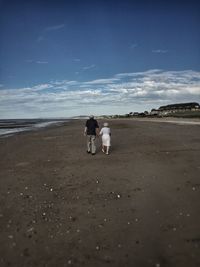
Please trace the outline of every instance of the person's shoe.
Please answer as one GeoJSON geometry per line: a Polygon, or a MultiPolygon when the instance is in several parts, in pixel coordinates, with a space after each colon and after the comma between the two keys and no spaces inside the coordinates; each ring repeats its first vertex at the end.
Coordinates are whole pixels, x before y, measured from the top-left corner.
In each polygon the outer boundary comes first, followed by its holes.
{"type": "Polygon", "coordinates": [[[95,155],[95,153],[92,153],[92,155],[95,155]]]}
{"type": "Polygon", "coordinates": [[[92,152],[89,151],[86,151],[88,154],[92,152]]]}

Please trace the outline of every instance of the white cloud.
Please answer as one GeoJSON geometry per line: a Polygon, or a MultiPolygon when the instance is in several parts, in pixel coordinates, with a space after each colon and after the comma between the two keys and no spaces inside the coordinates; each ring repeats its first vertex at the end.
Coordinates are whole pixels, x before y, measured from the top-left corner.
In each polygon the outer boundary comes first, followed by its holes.
{"type": "Polygon", "coordinates": [[[95,64],[91,64],[91,65],[83,67],[82,69],[84,70],[88,70],[96,67],[96,65],[95,64]]]}
{"type": "Polygon", "coordinates": [[[48,64],[48,61],[37,60],[37,61],[30,59],[24,61],[27,63],[31,63],[38,64],[48,64]]]}
{"type": "Polygon", "coordinates": [[[108,84],[113,83],[118,81],[120,80],[116,78],[113,78],[109,79],[99,79],[86,82],[84,84],[88,85],[92,85],[96,84],[100,85],[101,84],[108,84]]]}
{"type": "Polygon", "coordinates": [[[115,114],[118,106],[118,113],[122,113],[132,111],[142,111],[146,109],[157,108],[161,105],[181,102],[200,101],[200,72],[190,70],[184,71],[175,71],[149,70],[149,71],[133,73],[125,73],[117,74],[112,77],[83,82],[72,80],[52,81],[48,83],[39,84],[32,87],[8,89],[0,87],[0,113],[2,118],[19,116],[23,117],[68,116],[84,114],[88,114],[87,112],[95,114],[115,114]]]}
{"type": "Polygon", "coordinates": [[[168,52],[168,50],[158,49],[154,50],[151,51],[154,53],[159,53],[163,54],[168,52]]]}
{"type": "Polygon", "coordinates": [[[50,84],[41,84],[36,86],[35,86],[31,88],[31,91],[40,91],[46,89],[52,88],[54,86],[50,84]]]}
{"type": "Polygon", "coordinates": [[[58,24],[60,25],[56,25],[50,26],[45,28],[45,31],[53,31],[61,29],[65,27],[65,24],[58,24]]]}
{"type": "Polygon", "coordinates": [[[46,61],[36,61],[37,64],[48,64],[48,62],[46,61]]]}

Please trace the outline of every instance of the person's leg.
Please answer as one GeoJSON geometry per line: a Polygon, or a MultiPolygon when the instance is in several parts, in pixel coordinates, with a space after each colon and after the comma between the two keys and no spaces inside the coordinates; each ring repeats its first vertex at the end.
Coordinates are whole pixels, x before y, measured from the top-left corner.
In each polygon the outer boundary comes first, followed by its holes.
{"type": "Polygon", "coordinates": [[[87,152],[90,153],[91,151],[91,136],[89,135],[87,135],[87,152]]]}
{"type": "Polygon", "coordinates": [[[92,135],[94,136],[91,136],[91,153],[94,154],[96,153],[96,147],[95,142],[96,136],[92,135]]]}
{"type": "Polygon", "coordinates": [[[110,136],[109,136],[107,140],[107,145],[106,152],[107,156],[109,154],[110,146],[111,145],[110,142],[111,141],[110,136]]]}
{"type": "Polygon", "coordinates": [[[107,146],[106,149],[106,154],[109,154],[109,146],[107,146]]]}
{"type": "Polygon", "coordinates": [[[105,152],[104,148],[103,135],[102,137],[102,152],[104,153],[105,152]]]}
{"type": "Polygon", "coordinates": [[[102,142],[102,152],[105,153],[105,147],[102,142]]]}

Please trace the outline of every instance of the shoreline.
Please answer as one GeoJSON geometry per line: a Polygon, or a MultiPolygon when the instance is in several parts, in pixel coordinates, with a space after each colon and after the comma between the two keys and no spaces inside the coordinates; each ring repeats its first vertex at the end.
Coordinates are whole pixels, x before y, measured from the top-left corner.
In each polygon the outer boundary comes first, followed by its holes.
{"type": "MultiPolygon", "coordinates": [[[[194,118],[180,118],[168,117],[164,118],[165,117],[161,118],[134,118],[132,119],[134,120],[138,121],[142,121],[159,122],[174,123],[181,124],[189,124],[200,125],[200,119],[194,118]]],[[[129,118],[131,119],[133,118],[131,118],[129,118]]]]}
{"type": "MultiPolygon", "coordinates": [[[[11,130],[11,132],[0,134],[0,138],[6,138],[14,135],[23,133],[24,132],[30,132],[40,130],[40,131],[46,129],[50,128],[59,127],[63,125],[67,122],[68,123],[75,121],[85,122],[87,120],[85,119],[79,118],[81,119],[75,118],[77,119],[67,119],[63,121],[47,122],[43,122],[47,124],[46,126],[39,127],[27,125],[26,127],[19,125],[21,126],[13,126],[13,125],[7,128],[6,127],[7,126],[3,126],[0,130],[4,130],[6,128],[6,130],[11,130]],[[14,131],[15,127],[16,129],[20,129],[15,131],[17,132],[12,132],[12,128],[14,131]]],[[[122,118],[124,119],[118,118],[111,119],[107,118],[103,119],[103,118],[98,119],[98,117],[97,116],[97,120],[101,122],[102,121],[125,121],[148,122],[167,123],[172,123],[182,125],[200,125],[200,119],[192,118],[182,119],[184,118],[175,118],[171,117],[163,118],[122,118]]]]}

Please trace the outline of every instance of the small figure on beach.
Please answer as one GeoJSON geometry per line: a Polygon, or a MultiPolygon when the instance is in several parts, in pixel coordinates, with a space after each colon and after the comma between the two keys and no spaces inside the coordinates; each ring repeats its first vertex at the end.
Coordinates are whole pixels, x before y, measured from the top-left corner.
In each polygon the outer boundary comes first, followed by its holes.
{"type": "Polygon", "coordinates": [[[87,136],[87,153],[92,153],[90,154],[95,155],[96,151],[96,146],[95,142],[96,138],[96,135],[99,135],[99,126],[97,120],[95,120],[93,115],[90,115],[89,119],[86,122],[84,131],[84,135],[87,136]]]}
{"type": "Polygon", "coordinates": [[[101,130],[99,134],[102,135],[102,152],[108,155],[109,153],[110,148],[111,144],[111,131],[107,122],[106,122],[102,125],[104,126],[101,130]]]}

